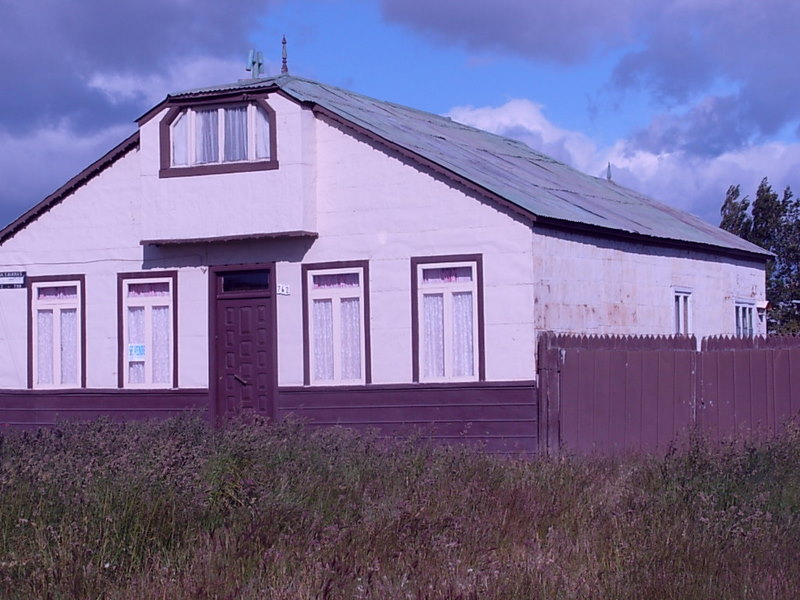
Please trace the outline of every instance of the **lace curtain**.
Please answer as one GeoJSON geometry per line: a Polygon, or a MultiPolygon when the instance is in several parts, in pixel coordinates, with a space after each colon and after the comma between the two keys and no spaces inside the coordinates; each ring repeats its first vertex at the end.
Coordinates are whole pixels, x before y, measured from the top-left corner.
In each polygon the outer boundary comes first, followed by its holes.
{"type": "Polygon", "coordinates": [[[78,379],[78,334],[77,309],[62,309],[60,313],[60,384],[73,384],[77,385],[78,379]]]}
{"type": "Polygon", "coordinates": [[[423,370],[425,377],[441,377],[445,376],[444,321],[444,296],[440,294],[425,294],[423,298],[423,370]]]}
{"type": "Polygon", "coordinates": [[[473,305],[472,292],[458,292],[453,294],[453,346],[452,351],[453,375],[457,377],[474,376],[473,314],[473,305]]]}
{"type": "Polygon", "coordinates": [[[172,151],[172,165],[188,165],[188,154],[187,150],[188,142],[188,129],[187,124],[189,115],[185,112],[179,115],[172,125],[171,137],[172,151]]]}
{"type": "Polygon", "coordinates": [[[145,383],[145,367],[144,356],[136,356],[133,361],[130,351],[131,346],[145,345],[145,311],[143,307],[129,307],[127,324],[129,352],[128,359],[128,382],[132,384],[141,384],[145,383]]]}
{"type": "Polygon", "coordinates": [[[152,333],[153,337],[152,344],[152,377],[153,383],[169,383],[170,379],[170,337],[169,306],[154,306],[152,309],[152,333]]]}
{"type": "Polygon", "coordinates": [[[346,298],[341,300],[341,379],[359,379],[361,375],[361,346],[360,329],[361,319],[359,298],[346,298]]]}
{"type": "Polygon", "coordinates": [[[255,127],[256,159],[270,159],[270,137],[269,122],[266,114],[260,109],[256,109],[255,114],[255,127]]]}
{"type": "Polygon", "coordinates": [[[224,122],[225,127],[224,144],[224,161],[243,161],[247,159],[247,109],[245,106],[225,109],[224,113],[225,117],[224,122]]]}
{"type": "Polygon", "coordinates": [[[312,309],[314,344],[314,379],[319,380],[332,380],[334,376],[333,317],[332,299],[313,300],[312,309]]]}
{"type": "Polygon", "coordinates": [[[53,320],[54,315],[52,310],[37,310],[37,384],[53,384],[53,320]]]}
{"type": "Polygon", "coordinates": [[[210,163],[219,161],[219,144],[218,113],[216,109],[209,110],[199,110],[196,114],[196,150],[197,154],[196,159],[197,163],[210,163]]]}

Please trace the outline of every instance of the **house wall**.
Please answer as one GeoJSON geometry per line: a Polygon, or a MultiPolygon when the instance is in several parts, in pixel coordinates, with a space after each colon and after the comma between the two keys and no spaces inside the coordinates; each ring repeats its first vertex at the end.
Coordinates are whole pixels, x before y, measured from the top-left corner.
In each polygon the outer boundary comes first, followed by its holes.
{"type": "MultiPolygon", "coordinates": [[[[486,379],[492,381],[532,379],[534,374],[533,273],[531,257],[531,227],[484,203],[395,156],[376,151],[372,143],[317,120],[317,229],[319,236],[302,260],[307,263],[344,260],[369,260],[370,270],[370,297],[372,357],[372,379],[374,383],[410,382],[412,377],[410,257],[482,253],[485,297],[486,379]]],[[[278,282],[289,283],[292,295],[278,297],[279,332],[292,332],[288,337],[280,333],[279,364],[281,385],[302,385],[302,341],[293,333],[302,330],[301,264],[280,262],[278,266],[278,282]]]]}
{"type": "MultiPolygon", "coordinates": [[[[576,233],[538,229],[534,244],[536,296],[535,329],[569,333],[606,334],[674,334],[674,288],[691,291],[690,323],[692,332],[698,337],[735,334],[735,301],[761,301],[766,298],[764,265],[754,261],[739,260],[691,250],[652,247],[625,241],[603,240],[576,233]]],[[[766,321],[755,316],[756,335],[766,335],[766,321]]]]}

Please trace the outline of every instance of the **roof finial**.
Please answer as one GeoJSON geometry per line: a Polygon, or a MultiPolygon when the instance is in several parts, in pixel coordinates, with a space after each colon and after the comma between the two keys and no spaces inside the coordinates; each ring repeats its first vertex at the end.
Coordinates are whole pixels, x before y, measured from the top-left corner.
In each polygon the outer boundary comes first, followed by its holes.
{"type": "Polygon", "coordinates": [[[246,70],[250,72],[253,79],[257,79],[261,76],[263,67],[263,57],[261,52],[254,49],[251,49],[249,53],[248,62],[246,70]]]}
{"type": "Polygon", "coordinates": [[[611,165],[609,161],[608,163],[606,177],[607,180],[611,182],[612,178],[611,165]]]}
{"type": "Polygon", "coordinates": [[[287,44],[285,35],[283,35],[282,42],[282,59],[281,74],[288,74],[287,55],[287,51],[286,44],[287,44]]]}

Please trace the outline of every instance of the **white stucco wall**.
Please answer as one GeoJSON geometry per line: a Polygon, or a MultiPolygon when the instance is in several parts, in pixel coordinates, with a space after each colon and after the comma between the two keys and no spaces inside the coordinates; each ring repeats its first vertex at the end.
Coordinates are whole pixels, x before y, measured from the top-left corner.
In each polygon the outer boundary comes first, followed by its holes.
{"type": "MultiPolygon", "coordinates": [[[[764,267],[758,263],[716,256],[689,250],[657,248],[626,242],[593,239],[583,234],[541,231],[534,244],[534,259],[537,291],[536,330],[598,334],[674,334],[674,290],[691,291],[690,312],[691,332],[700,337],[711,335],[733,335],[735,331],[735,301],[760,301],[765,299],[764,267]]],[[[756,334],[766,334],[766,323],[755,317],[756,334]]]]}

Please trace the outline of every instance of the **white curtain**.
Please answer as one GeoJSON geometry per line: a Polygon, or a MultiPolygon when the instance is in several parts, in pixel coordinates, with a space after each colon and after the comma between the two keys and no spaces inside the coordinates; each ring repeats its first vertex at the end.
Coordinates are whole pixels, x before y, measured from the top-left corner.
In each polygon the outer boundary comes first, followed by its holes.
{"type": "Polygon", "coordinates": [[[78,334],[77,313],[77,309],[61,309],[60,314],[60,384],[73,384],[77,385],[78,379],[78,334]]]}
{"type": "Polygon", "coordinates": [[[270,159],[270,137],[269,122],[266,114],[260,109],[256,108],[255,113],[255,127],[256,159],[270,159]]]}
{"type": "Polygon", "coordinates": [[[425,294],[423,298],[423,371],[425,377],[444,377],[444,299],[442,294],[425,294]]]}
{"type": "MultiPolygon", "coordinates": [[[[135,344],[145,344],[145,332],[144,307],[128,307],[128,342],[129,346],[135,344]]],[[[128,381],[132,384],[140,384],[145,383],[145,362],[137,357],[134,359],[129,355],[129,366],[128,381]]]]}
{"type": "Polygon", "coordinates": [[[453,357],[453,376],[474,376],[474,353],[473,330],[473,305],[472,292],[458,292],[453,294],[453,357]]]}
{"type": "Polygon", "coordinates": [[[53,310],[37,310],[37,338],[36,342],[37,354],[37,384],[53,384],[53,310]]]}
{"type": "Polygon", "coordinates": [[[173,165],[188,165],[188,155],[187,151],[188,143],[188,129],[187,124],[188,120],[187,113],[183,112],[178,117],[173,123],[171,128],[172,162],[173,165]]]}
{"type": "Polygon", "coordinates": [[[168,383],[170,380],[170,337],[169,306],[154,306],[152,309],[152,333],[153,337],[152,346],[152,379],[153,383],[168,383]]]}
{"type": "Polygon", "coordinates": [[[233,108],[225,109],[224,161],[242,161],[247,159],[247,107],[237,107],[233,108]]]}
{"type": "Polygon", "coordinates": [[[361,345],[360,326],[361,322],[359,298],[346,298],[341,300],[341,379],[359,379],[361,375],[361,345]]]}
{"type": "Polygon", "coordinates": [[[313,321],[314,351],[314,379],[319,380],[333,380],[334,374],[333,320],[332,299],[322,299],[313,301],[312,317],[313,321]]]}
{"type": "Polygon", "coordinates": [[[219,162],[219,148],[218,113],[216,109],[202,110],[196,112],[196,148],[197,154],[196,159],[197,163],[219,162]]]}

